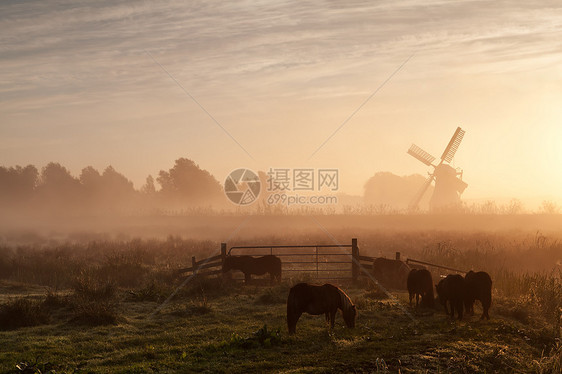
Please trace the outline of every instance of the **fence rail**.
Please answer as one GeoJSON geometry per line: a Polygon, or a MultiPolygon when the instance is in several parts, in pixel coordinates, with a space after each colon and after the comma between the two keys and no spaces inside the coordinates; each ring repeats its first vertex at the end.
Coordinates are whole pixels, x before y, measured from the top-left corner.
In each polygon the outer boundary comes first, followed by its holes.
{"type": "MultiPolygon", "coordinates": [[[[347,280],[356,281],[364,271],[369,271],[376,257],[360,255],[356,238],[352,238],[351,244],[337,245],[274,245],[252,246],[234,246],[227,249],[227,243],[221,243],[221,253],[198,261],[192,256],[192,266],[177,270],[181,274],[190,273],[204,276],[221,274],[224,259],[234,253],[257,255],[274,255],[282,258],[282,268],[284,272],[307,274],[318,280],[347,280]]],[[[409,258],[404,262],[429,266],[459,273],[466,273],[466,271],[409,258]]],[[[396,252],[396,259],[400,261],[400,252],[396,252]]]]}
{"type": "Polygon", "coordinates": [[[357,244],[357,239],[353,238],[350,244],[340,244],[286,245],[235,246],[231,247],[228,251],[228,255],[244,254],[248,254],[256,256],[273,255],[282,258],[282,266],[283,272],[299,273],[311,275],[316,279],[341,279],[356,280],[359,274],[358,264],[352,259],[360,254],[357,244]]]}
{"type": "Polygon", "coordinates": [[[467,271],[463,270],[461,270],[449,267],[431,263],[423,261],[412,259],[407,259],[406,262],[407,264],[411,263],[415,263],[425,265],[434,267],[438,268],[452,271],[460,273],[467,273],[467,271]]]}
{"type": "MultiPolygon", "coordinates": [[[[360,274],[359,263],[359,249],[357,245],[357,239],[353,237],[351,244],[335,245],[326,244],[310,245],[275,245],[253,246],[234,246],[227,249],[227,243],[221,243],[221,254],[197,261],[194,256],[192,259],[192,266],[177,270],[181,274],[216,275],[222,272],[222,264],[227,256],[236,254],[267,255],[274,255],[282,258],[282,264],[283,272],[299,273],[312,275],[315,279],[356,280],[360,274]]],[[[369,258],[363,255],[363,259],[369,258]]]]}

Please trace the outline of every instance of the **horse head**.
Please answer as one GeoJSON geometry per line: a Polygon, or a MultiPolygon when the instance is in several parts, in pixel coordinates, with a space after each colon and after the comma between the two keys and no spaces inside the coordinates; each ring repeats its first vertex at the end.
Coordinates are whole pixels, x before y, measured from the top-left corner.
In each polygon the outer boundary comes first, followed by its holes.
{"type": "Polygon", "coordinates": [[[343,309],[343,317],[347,327],[350,328],[354,328],[355,326],[355,320],[357,312],[356,307],[353,303],[349,305],[345,305],[347,306],[343,309]]]}

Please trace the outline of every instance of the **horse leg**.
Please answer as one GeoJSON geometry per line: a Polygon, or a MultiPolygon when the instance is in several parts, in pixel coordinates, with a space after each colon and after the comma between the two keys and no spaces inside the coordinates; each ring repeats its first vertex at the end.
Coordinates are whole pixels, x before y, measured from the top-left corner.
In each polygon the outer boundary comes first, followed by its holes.
{"type": "Polygon", "coordinates": [[[444,308],[446,315],[449,315],[449,313],[447,305],[448,300],[446,299],[445,298],[443,303],[442,301],[442,304],[444,308]]]}
{"type": "Polygon", "coordinates": [[[456,304],[457,304],[457,313],[459,316],[459,321],[462,320],[462,317],[464,309],[462,304],[463,304],[462,300],[458,300],[456,304]]]}
{"type": "Polygon", "coordinates": [[[467,305],[465,308],[467,315],[473,316],[474,314],[474,307],[475,299],[471,298],[468,301],[467,305]]]}
{"type": "Polygon", "coordinates": [[[337,310],[334,310],[330,312],[330,325],[332,329],[334,328],[335,324],[335,318],[337,310]]]}
{"type": "Polygon", "coordinates": [[[485,318],[488,320],[490,319],[488,312],[490,307],[491,302],[488,302],[488,300],[484,301],[486,302],[482,302],[483,313],[480,319],[482,319],[481,320],[485,318]]]}
{"type": "Polygon", "coordinates": [[[245,284],[249,284],[249,283],[251,280],[251,274],[249,273],[244,273],[245,279],[245,284]]]}
{"type": "Polygon", "coordinates": [[[302,313],[298,312],[292,312],[287,314],[287,319],[289,334],[292,335],[296,333],[296,325],[302,313]]]}
{"type": "Polygon", "coordinates": [[[419,300],[420,296],[417,292],[416,294],[416,308],[418,308],[419,300]]]}

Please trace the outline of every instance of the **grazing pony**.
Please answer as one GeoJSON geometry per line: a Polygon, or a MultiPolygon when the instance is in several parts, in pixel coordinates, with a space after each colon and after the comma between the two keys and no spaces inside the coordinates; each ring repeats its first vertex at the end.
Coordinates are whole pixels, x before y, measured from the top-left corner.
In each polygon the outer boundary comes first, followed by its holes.
{"type": "Polygon", "coordinates": [[[491,305],[492,295],[491,297],[492,280],[488,273],[482,271],[478,272],[469,271],[465,276],[466,293],[465,298],[465,310],[467,314],[474,315],[474,310],[473,308],[475,300],[479,300],[482,303],[483,313],[479,319],[490,319],[488,312],[491,305]]]}
{"type": "Polygon", "coordinates": [[[421,297],[421,306],[434,307],[434,300],[433,283],[431,273],[426,269],[412,269],[409,274],[407,280],[407,286],[409,294],[409,302],[411,307],[412,301],[415,295],[416,307],[418,307],[419,299],[421,297]]]}
{"type": "Polygon", "coordinates": [[[458,315],[458,319],[462,321],[463,313],[463,304],[466,296],[465,281],[461,275],[455,274],[449,274],[436,285],[436,289],[440,302],[444,307],[446,313],[449,314],[447,306],[447,302],[449,302],[451,309],[450,316],[454,319],[455,309],[458,315]]]}
{"type": "Polygon", "coordinates": [[[355,327],[356,308],[347,294],[339,288],[330,284],[325,284],[321,286],[311,285],[304,283],[299,283],[290,289],[287,304],[287,319],[289,334],[294,334],[296,331],[296,324],[303,312],[314,315],[325,314],[326,321],[330,321],[331,328],[333,328],[335,323],[335,317],[338,309],[342,310],[342,315],[346,325],[349,329],[355,327]]]}
{"type": "Polygon", "coordinates": [[[230,255],[225,257],[222,268],[222,272],[225,273],[231,270],[238,270],[244,273],[245,279],[245,283],[251,282],[251,275],[261,275],[269,273],[272,282],[275,280],[280,281],[282,272],[281,265],[281,260],[277,257],[273,255],[268,255],[260,257],[254,257],[246,255],[236,256],[230,255]]]}
{"type": "Polygon", "coordinates": [[[407,264],[402,261],[383,258],[379,257],[374,260],[372,267],[372,271],[373,275],[378,282],[385,287],[388,288],[405,290],[407,286],[407,278],[411,269],[407,264]]]}

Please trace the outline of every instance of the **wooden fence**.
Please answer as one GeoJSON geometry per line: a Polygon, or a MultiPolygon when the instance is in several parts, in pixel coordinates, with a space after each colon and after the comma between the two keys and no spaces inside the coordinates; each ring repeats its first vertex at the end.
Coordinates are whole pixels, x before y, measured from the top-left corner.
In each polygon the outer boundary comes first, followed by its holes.
{"type": "MultiPolygon", "coordinates": [[[[276,245],[254,246],[234,246],[227,250],[227,243],[221,243],[220,254],[197,261],[193,255],[191,267],[179,269],[178,272],[183,275],[199,275],[203,276],[218,275],[222,274],[222,267],[225,257],[234,254],[246,254],[255,256],[276,255],[282,259],[283,273],[289,272],[307,274],[318,280],[349,280],[355,282],[361,276],[366,276],[365,272],[371,272],[373,262],[377,257],[360,255],[357,239],[353,237],[351,244],[337,245],[297,245],[283,246],[276,245]]],[[[408,258],[405,264],[417,264],[460,273],[466,273],[466,271],[414,259],[408,258]]],[[[395,256],[396,260],[401,260],[401,252],[396,252],[395,256]]]]}
{"type": "Polygon", "coordinates": [[[204,276],[221,274],[223,261],[227,256],[244,254],[256,256],[273,255],[282,258],[283,273],[289,272],[307,274],[316,279],[345,280],[356,281],[361,272],[359,263],[363,260],[369,261],[370,257],[360,256],[356,238],[352,238],[351,244],[335,245],[299,245],[281,246],[277,245],[255,246],[234,246],[227,250],[227,243],[221,243],[221,252],[217,255],[197,261],[193,256],[191,267],[179,269],[179,273],[183,275],[199,275],[204,276]]]}

